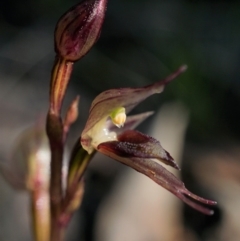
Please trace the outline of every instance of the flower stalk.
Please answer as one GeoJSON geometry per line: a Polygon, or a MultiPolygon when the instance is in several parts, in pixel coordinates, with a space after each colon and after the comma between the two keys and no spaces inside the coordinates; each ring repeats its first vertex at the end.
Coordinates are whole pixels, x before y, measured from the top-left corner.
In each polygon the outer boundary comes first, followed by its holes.
{"type": "MultiPolygon", "coordinates": [[[[92,47],[98,39],[104,18],[106,9],[107,0],[85,0],[69,9],[58,21],[55,31],[55,47],[56,57],[51,76],[49,109],[46,122],[46,130],[49,141],[51,153],[50,196],[51,218],[51,228],[50,241],[62,241],[64,236],[64,231],[69,221],[74,208],[80,204],[83,187],[83,183],[81,178],[75,180],[70,187],[67,187],[66,196],[63,195],[63,177],[62,172],[64,149],[66,138],[72,123],[77,119],[78,113],[77,109],[78,107],[79,96],[74,100],[70,106],[64,120],[62,120],[61,113],[62,105],[67,88],[72,72],[74,62],[82,58],[92,47]]],[[[79,168],[85,170],[89,158],[82,163],[83,167],[79,168]]]]}

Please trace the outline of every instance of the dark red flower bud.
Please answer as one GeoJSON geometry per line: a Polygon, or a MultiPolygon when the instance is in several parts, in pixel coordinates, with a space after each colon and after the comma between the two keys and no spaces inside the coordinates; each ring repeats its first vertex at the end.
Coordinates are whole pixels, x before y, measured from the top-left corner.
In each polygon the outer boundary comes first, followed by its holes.
{"type": "Polygon", "coordinates": [[[95,43],[97,41],[100,34],[105,14],[106,8],[107,0],[84,0],[67,11],[59,20],[56,27],[55,32],[55,49],[56,53],[67,60],[72,61],[77,61],[87,53],[95,43]]]}

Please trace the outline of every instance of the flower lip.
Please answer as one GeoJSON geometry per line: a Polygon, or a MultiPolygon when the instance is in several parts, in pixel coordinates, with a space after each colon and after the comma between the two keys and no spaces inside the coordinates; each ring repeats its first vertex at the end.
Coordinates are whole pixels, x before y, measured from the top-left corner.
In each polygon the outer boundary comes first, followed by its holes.
{"type": "Polygon", "coordinates": [[[184,202],[193,208],[207,215],[213,215],[214,211],[198,203],[212,206],[217,204],[217,202],[211,200],[205,199],[194,194],[187,189],[185,187],[184,183],[181,181],[170,172],[158,163],[150,159],[144,158],[129,157],[119,156],[115,149],[114,143],[110,142],[102,143],[98,146],[98,151],[120,162],[125,165],[126,165],[147,176],[155,182],[172,193],[184,202]]]}
{"type": "Polygon", "coordinates": [[[118,154],[119,156],[133,158],[131,157],[145,158],[149,158],[156,159],[179,170],[180,170],[179,166],[178,165],[167,151],[163,149],[159,141],[150,136],[144,134],[138,131],[134,130],[128,130],[124,132],[117,136],[118,141],[114,143],[114,149],[118,154]]]}

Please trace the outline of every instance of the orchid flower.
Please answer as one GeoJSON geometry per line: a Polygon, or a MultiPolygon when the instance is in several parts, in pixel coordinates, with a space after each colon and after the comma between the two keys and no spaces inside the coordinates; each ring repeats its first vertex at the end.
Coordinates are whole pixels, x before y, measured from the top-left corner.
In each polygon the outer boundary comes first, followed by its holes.
{"type": "Polygon", "coordinates": [[[141,88],[129,88],[113,89],[105,91],[98,95],[94,100],[90,108],[89,117],[81,136],[81,146],[90,154],[96,150],[126,165],[147,176],[160,185],[175,195],[180,199],[195,209],[209,215],[214,212],[193,200],[209,205],[215,205],[216,202],[202,198],[194,194],[187,190],[182,182],[160,164],[162,162],[179,170],[180,168],[168,152],[164,150],[159,141],[147,135],[141,133],[133,129],[145,119],[149,116],[153,114],[153,111],[127,117],[127,115],[135,106],[148,97],[157,93],[161,93],[166,85],[180,74],[186,70],[187,66],[181,66],[179,69],[163,80],[141,88]]]}

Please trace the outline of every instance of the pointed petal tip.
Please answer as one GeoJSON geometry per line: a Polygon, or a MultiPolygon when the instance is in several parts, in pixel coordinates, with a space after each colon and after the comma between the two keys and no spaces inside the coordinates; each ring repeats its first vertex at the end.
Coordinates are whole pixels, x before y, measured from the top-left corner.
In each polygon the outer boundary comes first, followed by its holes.
{"type": "Polygon", "coordinates": [[[203,206],[199,206],[194,208],[196,209],[196,210],[206,215],[210,216],[214,215],[214,210],[208,208],[203,206]]]}
{"type": "Polygon", "coordinates": [[[215,201],[203,198],[192,193],[186,189],[183,193],[193,199],[207,205],[211,205],[212,206],[217,205],[217,202],[215,201]]]}
{"type": "Polygon", "coordinates": [[[201,212],[206,215],[213,215],[215,211],[209,208],[199,204],[199,203],[194,202],[194,200],[198,202],[205,204],[203,205],[208,205],[213,206],[217,205],[217,202],[215,201],[203,198],[192,193],[188,190],[185,187],[184,190],[181,191],[182,194],[178,195],[180,196],[177,195],[180,199],[193,208],[201,212]]]}
{"type": "Polygon", "coordinates": [[[181,66],[174,72],[164,79],[165,80],[160,81],[161,85],[162,86],[164,87],[169,83],[176,78],[181,74],[187,70],[188,66],[187,65],[183,65],[181,66]]]}
{"type": "Polygon", "coordinates": [[[180,193],[175,193],[176,196],[188,205],[194,209],[206,215],[213,215],[215,211],[210,208],[205,206],[206,205],[208,205],[212,206],[217,204],[217,202],[210,200],[205,199],[200,197],[193,194],[188,191],[187,190],[187,194],[185,191],[181,191],[180,193]],[[202,202],[204,205],[201,205],[202,202]],[[199,202],[201,203],[198,203],[199,202]]]}
{"type": "Polygon", "coordinates": [[[214,214],[214,210],[208,208],[203,206],[198,205],[198,206],[193,207],[192,205],[192,207],[198,211],[205,215],[212,216],[214,214]]]}
{"type": "Polygon", "coordinates": [[[165,161],[168,161],[164,163],[168,165],[169,165],[179,171],[181,170],[179,166],[176,161],[172,158],[165,161]]]}
{"type": "Polygon", "coordinates": [[[179,171],[181,171],[181,169],[177,163],[176,163],[174,167],[176,169],[179,171]]]}
{"type": "MultiPolygon", "coordinates": [[[[169,165],[174,168],[178,170],[179,171],[181,170],[179,166],[172,156],[171,157],[170,153],[165,150],[166,156],[166,158],[162,159],[166,161],[165,164],[169,165]]],[[[162,158],[158,159],[161,160],[161,159],[162,158]]]]}
{"type": "Polygon", "coordinates": [[[185,64],[183,65],[179,68],[180,73],[181,72],[185,72],[188,68],[189,67],[185,64]]]}
{"type": "Polygon", "coordinates": [[[210,210],[209,213],[210,216],[214,214],[214,211],[212,210],[210,210]]]}

